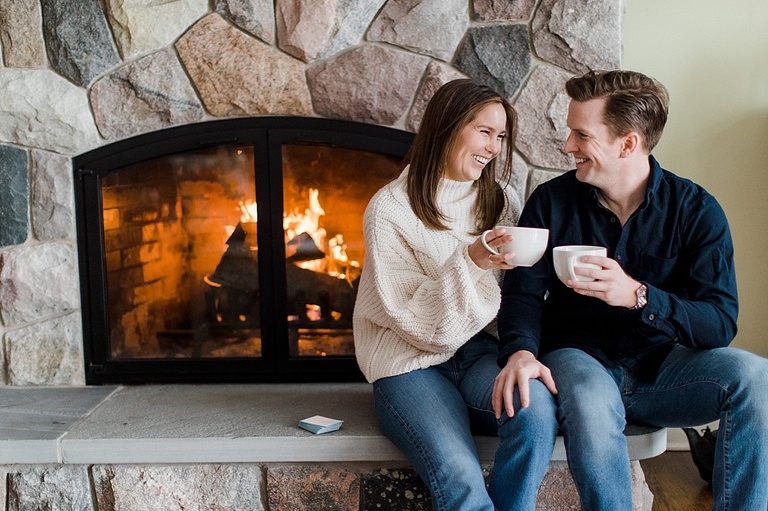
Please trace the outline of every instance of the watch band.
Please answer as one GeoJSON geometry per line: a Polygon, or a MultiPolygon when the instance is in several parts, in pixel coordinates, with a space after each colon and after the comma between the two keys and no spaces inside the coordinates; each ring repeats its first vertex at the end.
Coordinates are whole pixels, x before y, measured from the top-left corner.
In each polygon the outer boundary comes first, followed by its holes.
{"type": "Polygon", "coordinates": [[[647,292],[648,290],[646,285],[641,283],[640,287],[636,290],[637,300],[636,304],[629,310],[637,310],[641,309],[645,307],[647,303],[647,292]]]}

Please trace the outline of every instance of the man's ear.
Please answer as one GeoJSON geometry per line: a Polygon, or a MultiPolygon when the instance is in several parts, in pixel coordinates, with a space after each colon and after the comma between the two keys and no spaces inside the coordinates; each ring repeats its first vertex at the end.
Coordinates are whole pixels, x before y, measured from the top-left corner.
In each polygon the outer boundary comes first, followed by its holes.
{"type": "Polygon", "coordinates": [[[630,156],[633,153],[641,149],[642,144],[640,135],[636,132],[632,131],[624,135],[621,150],[619,155],[623,158],[630,156]]]}

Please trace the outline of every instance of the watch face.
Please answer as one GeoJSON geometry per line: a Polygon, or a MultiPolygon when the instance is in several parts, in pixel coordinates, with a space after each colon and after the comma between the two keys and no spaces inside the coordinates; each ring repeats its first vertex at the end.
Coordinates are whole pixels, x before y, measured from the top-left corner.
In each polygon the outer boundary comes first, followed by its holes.
{"type": "Polygon", "coordinates": [[[635,305],[630,310],[635,310],[643,308],[647,303],[647,287],[643,284],[636,290],[637,297],[637,301],[635,305]]]}

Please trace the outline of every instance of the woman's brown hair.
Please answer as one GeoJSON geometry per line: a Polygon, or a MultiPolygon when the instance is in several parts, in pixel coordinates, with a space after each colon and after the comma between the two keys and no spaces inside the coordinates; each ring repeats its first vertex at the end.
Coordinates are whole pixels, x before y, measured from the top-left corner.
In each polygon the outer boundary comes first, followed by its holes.
{"type": "Polygon", "coordinates": [[[496,177],[496,160],[503,159],[503,165],[500,175],[501,182],[508,186],[512,175],[512,159],[517,132],[517,114],[509,102],[491,88],[468,79],[458,79],[444,84],[432,97],[426,109],[419,129],[405,160],[410,166],[407,183],[407,191],[410,203],[417,217],[429,227],[440,230],[446,230],[445,217],[437,203],[437,190],[448,163],[448,156],[456,141],[461,130],[474,119],[478,112],[488,104],[497,103],[502,105],[506,112],[506,138],[503,146],[504,156],[495,158],[488,164],[475,184],[479,188],[474,208],[478,234],[495,226],[505,206],[506,197],[496,177]]]}

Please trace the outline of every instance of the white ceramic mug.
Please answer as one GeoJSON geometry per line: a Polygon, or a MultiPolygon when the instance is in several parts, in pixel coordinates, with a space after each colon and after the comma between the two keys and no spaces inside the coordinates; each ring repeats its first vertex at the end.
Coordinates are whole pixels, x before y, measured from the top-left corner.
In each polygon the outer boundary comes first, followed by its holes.
{"type": "Polygon", "coordinates": [[[528,267],[538,262],[546,250],[549,232],[549,229],[513,226],[497,226],[496,229],[504,228],[506,233],[513,236],[513,240],[497,249],[495,249],[488,245],[486,237],[492,230],[487,230],[482,234],[481,239],[484,247],[492,253],[497,255],[512,252],[514,253],[513,258],[506,263],[510,265],[528,267]]]}
{"type": "Polygon", "coordinates": [[[559,279],[565,284],[568,280],[588,282],[594,279],[576,274],[573,269],[577,267],[582,268],[601,269],[601,266],[580,261],[581,256],[607,256],[607,249],[604,247],[584,245],[570,245],[566,246],[558,246],[553,249],[553,260],[555,271],[559,279]]]}

